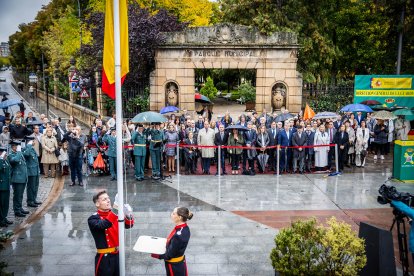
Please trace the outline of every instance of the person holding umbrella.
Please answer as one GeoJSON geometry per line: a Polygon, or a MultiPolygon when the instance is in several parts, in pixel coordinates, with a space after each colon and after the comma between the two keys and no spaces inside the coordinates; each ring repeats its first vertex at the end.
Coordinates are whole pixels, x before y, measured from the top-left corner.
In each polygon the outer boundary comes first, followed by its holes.
{"type": "MultiPolygon", "coordinates": [[[[239,148],[229,148],[228,150],[231,157],[232,173],[233,175],[238,173],[239,168],[240,156],[243,151],[243,149],[239,148]]],[[[232,131],[229,135],[228,142],[228,146],[235,146],[240,147],[244,145],[244,140],[243,135],[241,135],[237,129],[232,129],[232,131]]]]}
{"type": "Polygon", "coordinates": [[[142,124],[138,124],[138,126],[137,131],[133,131],[131,141],[134,147],[133,152],[135,160],[135,178],[139,181],[145,180],[144,179],[144,170],[146,154],[146,146],[147,136],[144,130],[145,130],[143,125],[142,124]]]}
{"type": "Polygon", "coordinates": [[[152,178],[155,179],[159,179],[161,176],[161,154],[163,142],[165,138],[164,136],[164,132],[161,128],[161,123],[156,122],[153,126],[148,132],[148,133],[151,137],[150,144],[150,153],[152,165],[152,178]]]}
{"type": "MultiPolygon", "coordinates": [[[[7,101],[8,99],[6,95],[3,95],[1,102],[7,101]]],[[[4,112],[5,116],[8,111],[8,107],[4,107],[3,110],[3,114],[4,112]]]]}

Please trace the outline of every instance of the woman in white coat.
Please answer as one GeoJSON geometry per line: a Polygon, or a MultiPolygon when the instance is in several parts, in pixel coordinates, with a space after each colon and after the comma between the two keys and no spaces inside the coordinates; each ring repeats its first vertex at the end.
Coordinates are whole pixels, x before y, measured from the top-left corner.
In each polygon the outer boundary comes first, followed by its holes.
{"type": "Polygon", "coordinates": [[[361,121],[360,128],[357,129],[356,136],[355,150],[356,154],[356,166],[359,167],[364,167],[365,163],[366,155],[367,155],[368,141],[370,136],[370,132],[368,128],[366,127],[366,123],[365,121],[361,121]]]}
{"type": "MultiPolygon", "coordinates": [[[[325,147],[316,147],[314,148],[315,154],[315,166],[317,171],[321,171],[324,167],[328,166],[328,158],[329,146],[325,147]]],[[[329,137],[328,133],[325,132],[325,127],[322,123],[319,127],[319,131],[315,132],[314,143],[315,147],[317,145],[325,145],[329,144],[329,137]]]]}
{"type": "Polygon", "coordinates": [[[396,139],[399,140],[408,140],[408,134],[410,130],[411,126],[410,125],[410,121],[404,119],[403,116],[399,116],[399,118],[395,121],[396,139]]]}

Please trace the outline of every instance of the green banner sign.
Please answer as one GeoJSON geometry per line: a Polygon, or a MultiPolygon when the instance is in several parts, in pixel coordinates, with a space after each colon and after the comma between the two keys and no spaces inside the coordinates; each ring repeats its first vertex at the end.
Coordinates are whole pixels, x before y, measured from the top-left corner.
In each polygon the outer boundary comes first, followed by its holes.
{"type": "Polygon", "coordinates": [[[403,107],[414,108],[414,75],[355,75],[354,94],[354,103],[360,103],[367,100],[374,100],[387,107],[399,106],[403,107]]]}

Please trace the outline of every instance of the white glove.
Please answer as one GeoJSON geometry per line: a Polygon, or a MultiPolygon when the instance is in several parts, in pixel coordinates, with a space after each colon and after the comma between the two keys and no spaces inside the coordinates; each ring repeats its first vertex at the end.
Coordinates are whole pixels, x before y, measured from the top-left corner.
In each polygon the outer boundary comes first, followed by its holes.
{"type": "Polygon", "coordinates": [[[118,210],[118,204],[119,206],[118,199],[118,194],[116,194],[115,197],[113,204],[113,208],[118,210]]]}
{"type": "Polygon", "coordinates": [[[128,204],[124,204],[124,208],[123,209],[124,213],[127,218],[131,218],[133,213],[132,207],[128,204]]]}

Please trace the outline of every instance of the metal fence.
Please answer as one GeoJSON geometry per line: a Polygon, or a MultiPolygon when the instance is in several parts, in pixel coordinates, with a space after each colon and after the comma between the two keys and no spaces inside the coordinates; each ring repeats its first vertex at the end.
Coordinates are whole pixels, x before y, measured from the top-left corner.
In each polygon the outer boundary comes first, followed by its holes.
{"type": "Polygon", "coordinates": [[[338,85],[322,84],[304,83],[303,87],[302,88],[302,93],[304,97],[308,98],[317,97],[323,95],[331,94],[346,95],[353,95],[354,91],[354,87],[353,84],[348,83],[345,85],[338,85]]]}

